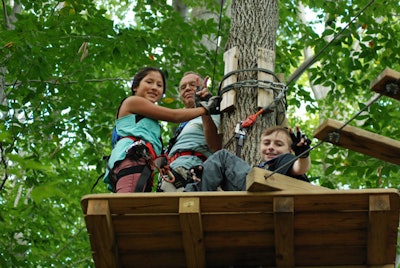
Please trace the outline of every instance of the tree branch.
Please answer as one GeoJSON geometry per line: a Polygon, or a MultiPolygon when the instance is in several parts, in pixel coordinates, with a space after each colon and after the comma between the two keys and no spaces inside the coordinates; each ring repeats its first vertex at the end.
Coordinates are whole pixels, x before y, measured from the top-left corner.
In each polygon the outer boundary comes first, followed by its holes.
{"type": "Polygon", "coordinates": [[[11,29],[11,24],[9,20],[9,18],[7,12],[5,0],[2,0],[3,12],[5,25],[6,29],[11,29]]]}
{"type": "MultiPolygon", "coordinates": [[[[82,83],[79,81],[66,81],[61,83],[60,80],[56,79],[52,80],[28,80],[29,85],[30,84],[33,83],[43,83],[56,85],[59,84],[73,84],[82,83]]],[[[99,83],[107,81],[130,81],[133,79],[129,78],[130,79],[122,78],[102,78],[98,79],[90,79],[84,80],[84,82],[93,83],[99,83]]],[[[22,85],[22,82],[18,82],[18,81],[12,84],[4,84],[7,86],[18,86],[22,85]]]]}
{"type": "Polygon", "coordinates": [[[3,144],[4,143],[0,142],[0,149],[1,163],[4,167],[4,177],[0,186],[0,190],[2,190],[8,178],[7,166],[7,162],[6,161],[3,152],[4,154],[3,144]]]}

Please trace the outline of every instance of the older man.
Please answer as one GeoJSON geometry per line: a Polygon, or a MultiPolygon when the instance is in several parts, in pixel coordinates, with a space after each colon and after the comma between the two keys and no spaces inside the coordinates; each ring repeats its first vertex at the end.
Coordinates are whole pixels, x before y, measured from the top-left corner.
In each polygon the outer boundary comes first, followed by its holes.
{"type": "MultiPolygon", "coordinates": [[[[174,138],[171,139],[168,151],[169,167],[172,172],[169,177],[159,182],[159,191],[182,191],[187,183],[190,177],[189,169],[194,166],[200,165],[213,153],[221,149],[222,137],[218,132],[218,128],[220,123],[220,115],[205,115],[180,124],[176,132],[174,138]]],[[[182,102],[187,109],[194,108],[196,99],[208,99],[211,95],[207,89],[206,82],[199,74],[192,72],[186,72],[182,78],[179,85],[180,97],[182,102]]]]}

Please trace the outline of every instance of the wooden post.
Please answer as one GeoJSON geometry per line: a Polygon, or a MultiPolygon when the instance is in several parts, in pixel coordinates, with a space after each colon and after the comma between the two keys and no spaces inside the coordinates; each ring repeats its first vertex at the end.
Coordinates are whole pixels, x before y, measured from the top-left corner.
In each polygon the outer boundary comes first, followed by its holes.
{"type": "MultiPolygon", "coordinates": [[[[272,72],[274,71],[275,55],[275,51],[259,47],[257,50],[257,64],[259,68],[270,70],[272,72]]],[[[257,104],[259,108],[263,108],[273,102],[274,98],[274,93],[272,89],[268,89],[258,88],[257,100],[257,104]]],[[[273,76],[262,71],[258,71],[258,81],[264,80],[274,82],[275,80],[273,76]]]]}
{"type": "Polygon", "coordinates": [[[108,200],[89,200],[86,214],[85,219],[90,239],[93,252],[93,257],[97,267],[102,268],[115,267],[119,267],[118,251],[114,235],[114,230],[111,218],[108,200]]]}
{"type": "Polygon", "coordinates": [[[200,212],[200,199],[197,197],[191,197],[185,198],[183,197],[179,199],[179,212],[182,234],[183,245],[185,250],[187,267],[190,268],[206,268],[205,251],[203,237],[203,233],[201,217],[200,212]]]}
{"type": "Polygon", "coordinates": [[[368,245],[367,254],[368,258],[367,263],[369,265],[382,265],[387,263],[391,260],[395,258],[395,252],[388,252],[388,249],[393,247],[388,244],[390,233],[389,235],[390,209],[390,202],[389,195],[370,195],[369,198],[369,215],[368,238],[368,245]]]}
{"type": "MultiPolygon", "coordinates": [[[[224,74],[237,70],[238,66],[238,48],[235,46],[230,49],[224,53],[224,61],[225,65],[224,74]]],[[[227,92],[222,95],[222,100],[220,106],[220,110],[221,112],[225,112],[233,110],[236,100],[236,93],[235,89],[231,89],[231,90],[227,92]]],[[[223,81],[223,84],[222,89],[237,82],[237,75],[233,74],[223,81]]]]}
{"type": "Polygon", "coordinates": [[[294,267],[295,263],[294,250],[294,197],[273,197],[274,220],[275,232],[274,231],[275,241],[275,255],[276,267],[294,267]]]}

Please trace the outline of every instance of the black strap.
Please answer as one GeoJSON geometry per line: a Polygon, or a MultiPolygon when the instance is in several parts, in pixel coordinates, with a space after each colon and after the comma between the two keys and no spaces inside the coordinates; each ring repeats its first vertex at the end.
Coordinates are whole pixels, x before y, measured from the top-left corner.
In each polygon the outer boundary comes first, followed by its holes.
{"type": "Polygon", "coordinates": [[[181,123],[177,129],[176,130],[174,134],[174,137],[169,140],[168,148],[167,149],[167,153],[171,152],[172,148],[176,142],[177,138],[189,121],[187,121],[182,123],[181,123]]]}
{"type": "Polygon", "coordinates": [[[97,185],[99,181],[105,174],[105,172],[103,172],[96,180],[91,189],[90,193],[93,193],[94,189],[97,185]]]}
{"type": "Polygon", "coordinates": [[[135,188],[135,192],[145,192],[145,186],[147,189],[146,184],[147,186],[150,181],[152,172],[148,165],[141,165],[139,166],[133,166],[120,170],[116,175],[116,179],[115,186],[119,179],[125,176],[136,173],[141,173],[135,188]]]}
{"type": "Polygon", "coordinates": [[[145,166],[143,165],[133,166],[120,170],[116,175],[117,180],[119,180],[121,178],[130,174],[139,173],[141,173],[145,166]]]}
{"type": "Polygon", "coordinates": [[[135,192],[143,192],[145,191],[145,187],[146,185],[149,181],[151,177],[151,173],[152,173],[150,168],[146,165],[142,170],[142,172],[138,180],[135,190],[135,192]]]}

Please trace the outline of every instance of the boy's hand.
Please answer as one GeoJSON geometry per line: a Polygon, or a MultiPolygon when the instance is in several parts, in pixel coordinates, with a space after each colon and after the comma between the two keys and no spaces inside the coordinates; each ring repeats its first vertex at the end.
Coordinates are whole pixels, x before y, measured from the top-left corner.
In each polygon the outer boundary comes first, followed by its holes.
{"type": "Polygon", "coordinates": [[[293,129],[290,128],[290,134],[292,141],[293,142],[291,147],[297,157],[300,155],[300,158],[307,158],[309,155],[309,151],[311,143],[311,140],[308,139],[306,135],[301,133],[299,126],[296,126],[296,133],[294,133],[293,129]]]}

